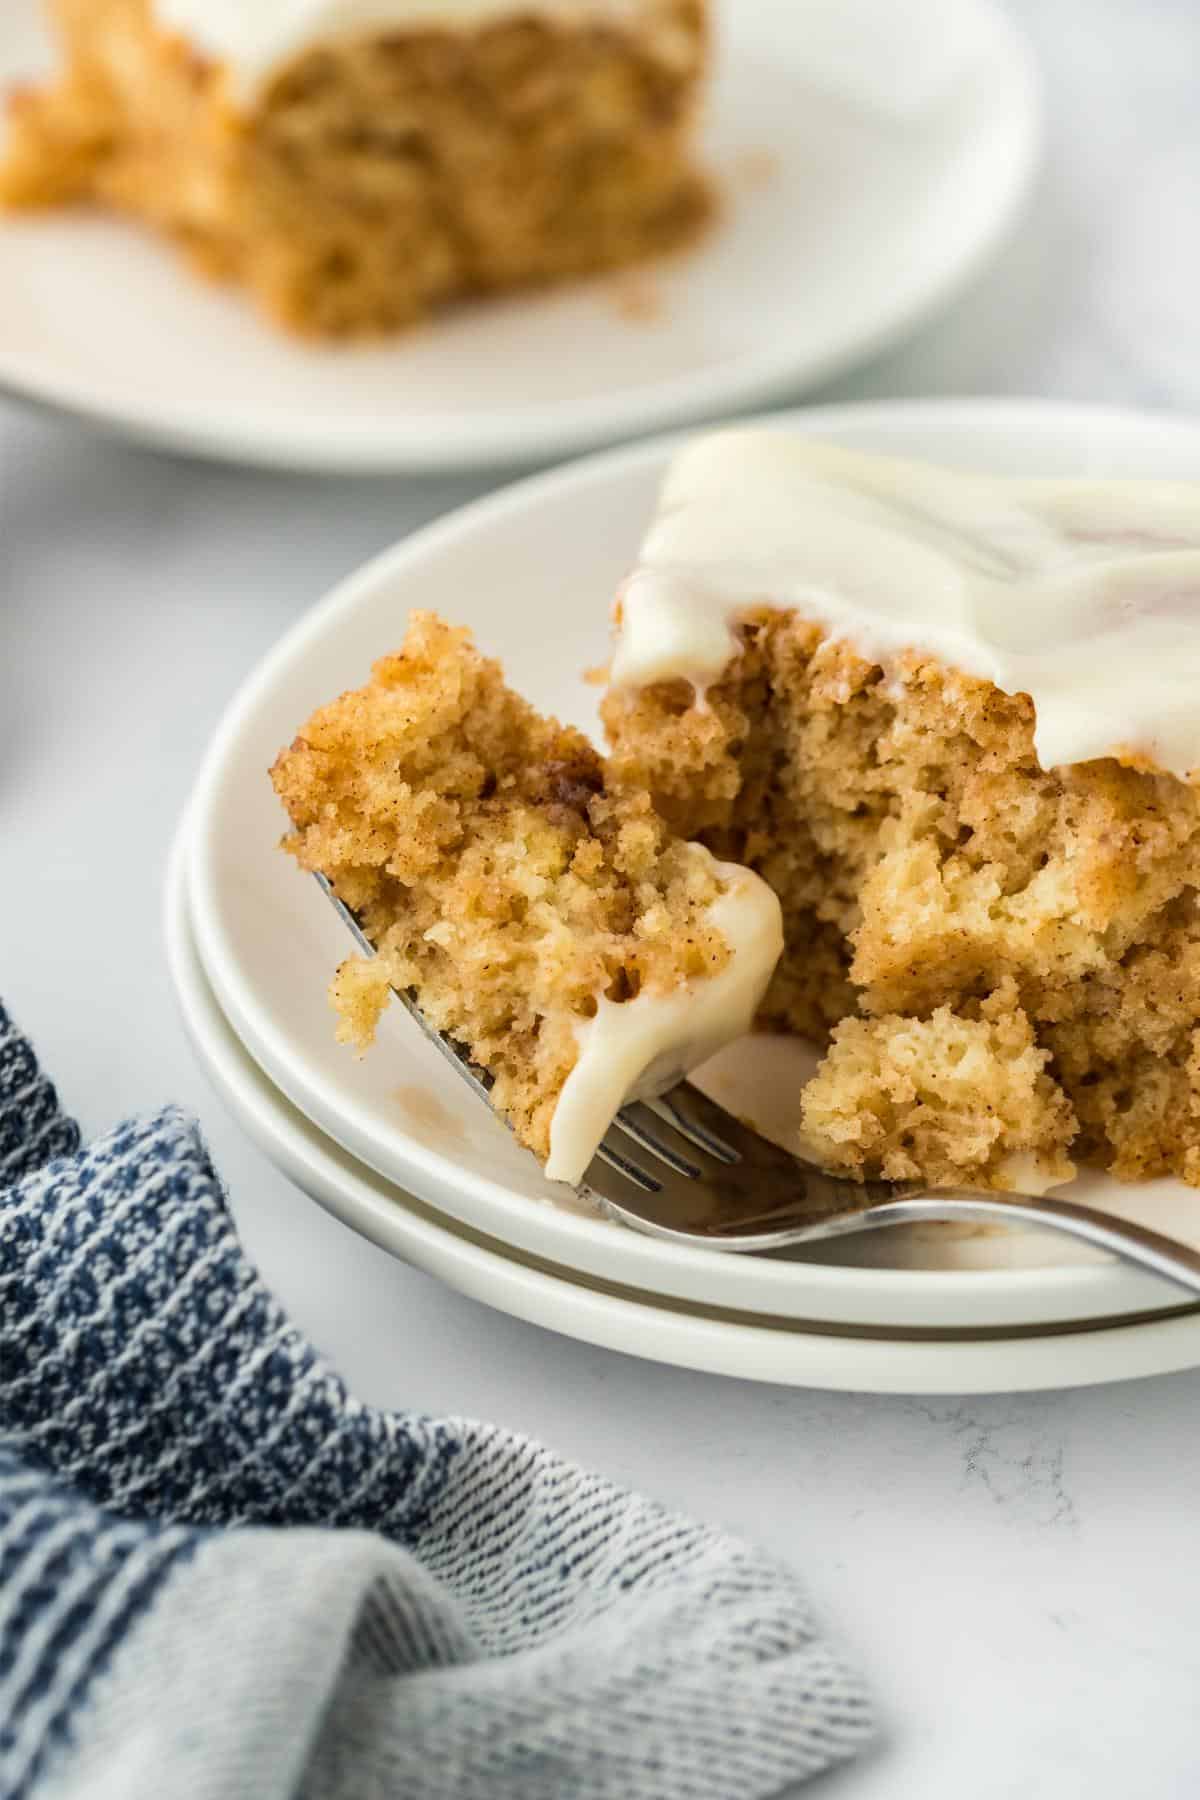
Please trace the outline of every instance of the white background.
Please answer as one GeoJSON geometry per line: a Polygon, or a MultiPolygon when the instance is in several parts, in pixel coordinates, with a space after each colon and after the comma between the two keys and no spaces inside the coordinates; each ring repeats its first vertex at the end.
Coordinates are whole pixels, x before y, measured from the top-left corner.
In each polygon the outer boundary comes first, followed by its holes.
{"type": "MultiPolygon", "coordinates": [[[[366,1400],[491,1417],[535,1434],[610,1475],[769,1545],[803,1571],[824,1618],[871,1673],[886,1731],[880,1750],[819,1790],[860,1800],[977,1800],[1053,1792],[1059,1800],[1194,1795],[1200,1785],[1199,1373],[1073,1394],[928,1402],[773,1390],[665,1369],[555,1338],[463,1300],[356,1239],[287,1185],[233,1128],[196,1069],[175,1017],[160,946],[160,887],[166,849],[204,743],[233,688],[266,648],[336,578],[413,527],[492,485],[485,478],[352,483],[242,473],[166,459],[0,406],[0,989],[90,1132],[129,1112],[179,1098],[200,1115],[250,1249],[294,1313],[366,1400]]],[[[820,397],[1012,392],[1200,412],[1200,6],[1189,0],[1021,0],[1018,10],[1044,62],[1050,95],[1050,159],[1032,209],[1014,240],[956,309],[906,347],[820,397]]]]}

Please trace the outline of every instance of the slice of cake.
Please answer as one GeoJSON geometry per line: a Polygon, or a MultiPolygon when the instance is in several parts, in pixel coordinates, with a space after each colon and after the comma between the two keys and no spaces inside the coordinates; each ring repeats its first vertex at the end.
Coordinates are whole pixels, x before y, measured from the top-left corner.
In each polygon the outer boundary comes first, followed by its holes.
{"type": "Polygon", "coordinates": [[[370,683],[316,712],[272,769],[273,782],[294,824],[286,846],[303,868],[326,874],[377,950],[374,959],[350,958],[338,972],[331,989],[343,1039],[365,1048],[394,987],[411,990],[430,1023],[464,1045],[493,1079],[491,1101],[555,1179],[578,1183],[622,1101],[659,1092],[752,1024],[782,947],[779,904],[760,878],[673,837],[644,794],[610,793],[604,763],[582,734],[541,716],[503,684],[499,666],[479,656],[468,633],[417,613],[401,650],[376,662],[370,683]]]}
{"type": "Polygon", "coordinates": [[[707,189],[690,164],[690,148],[707,53],[707,0],[288,0],[49,0],[67,55],[59,82],[14,96],[7,158],[0,170],[0,201],[24,208],[88,199],[137,216],[174,237],[206,271],[241,282],[283,325],[321,337],[381,332],[409,324],[447,301],[630,263],[685,242],[707,215],[707,189]]]}
{"type": "Polygon", "coordinates": [[[865,1175],[914,1171],[930,1179],[998,1181],[1021,1153],[1052,1177],[1071,1153],[1129,1178],[1173,1172],[1200,1186],[1200,485],[1190,483],[999,480],[855,454],[774,430],[722,433],[681,453],[639,562],[618,600],[611,685],[603,710],[612,746],[610,782],[650,796],[672,830],[759,871],[782,900],[787,947],[764,1007],[770,1024],[834,1043],[804,1110],[809,1148],[829,1163],[865,1175]]]}

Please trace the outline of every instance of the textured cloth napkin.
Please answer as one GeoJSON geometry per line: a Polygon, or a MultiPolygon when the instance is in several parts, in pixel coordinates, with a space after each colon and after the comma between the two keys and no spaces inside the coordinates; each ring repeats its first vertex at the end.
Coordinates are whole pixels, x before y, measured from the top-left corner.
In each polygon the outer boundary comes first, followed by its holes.
{"type": "Polygon", "coordinates": [[[773,1794],[857,1752],[872,1732],[863,1688],[819,1636],[794,1575],[755,1551],[633,1496],[492,1425],[379,1411],[357,1402],[282,1312],[240,1249],[219,1183],[194,1124],[174,1108],[123,1125],[85,1149],[23,1038],[0,1009],[0,1794],[131,1800],[380,1800],[695,1797],[742,1800],[773,1794]]]}

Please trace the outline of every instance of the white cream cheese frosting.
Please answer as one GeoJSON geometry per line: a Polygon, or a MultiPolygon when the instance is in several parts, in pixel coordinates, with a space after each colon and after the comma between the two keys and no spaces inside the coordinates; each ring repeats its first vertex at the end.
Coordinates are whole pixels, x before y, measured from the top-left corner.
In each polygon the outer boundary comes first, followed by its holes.
{"type": "MultiPolygon", "coordinates": [[[[730,945],[731,957],[715,975],[688,983],[668,994],[644,992],[622,1003],[600,998],[595,1018],[575,1025],[579,1054],[559,1097],[550,1127],[550,1153],[544,1172],[552,1180],[578,1184],[618,1109],[628,1100],[651,1098],[664,1092],[730,1041],[749,1030],[783,948],[781,908],[775,893],[757,875],[738,865],[713,862],[713,869],[726,886],[704,915],[730,945]]],[[[695,855],[712,859],[701,846],[692,846],[695,855]]]]}
{"type": "Polygon", "coordinates": [[[620,595],[611,681],[634,689],[669,678],[686,678],[700,693],[719,678],[739,648],[737,626],[748,611],[761,606],[794,609],[883,665],[908,650],[923,651],[1035,703],[1037,755],[1045,769],[1117,754],[1143,757],[1179,776],[1200,775],[1200,482],[996,479],[851,452],[774,429],[713,434],[682,451],[673,464],[638,563],[620,595]]]}
{"type": "Polygon", "coordinates": [[[633,22],[647,14],[646,0],[520,0],[425,0],[153,0],[158,25],[185,38],[193,47],[227,67],[236,97],[249,100],[283,66],[314,45],[386,32],[428,29],[474,29],[500,18],[535,15],[576,23],[597,18],[633,22]]]}

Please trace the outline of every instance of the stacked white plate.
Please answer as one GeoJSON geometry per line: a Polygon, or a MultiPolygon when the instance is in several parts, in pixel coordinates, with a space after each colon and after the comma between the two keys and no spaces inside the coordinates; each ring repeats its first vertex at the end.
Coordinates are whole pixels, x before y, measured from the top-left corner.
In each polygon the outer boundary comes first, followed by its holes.
{"type": "MultiPolygon", "coordinates": [[[[431,608],[474,628],[481,647],[502,657],[510,679],[538,705],[594,729],[596,696],[581,674],[605,659],[608,601],[634,554],[672,446],[664,440],[599,457],[520,485],[440,522],[356,574],[290,632],[236,696],[208,752],[177,844],[167,892],[168,942],[175,985],[196,1049],[229,1105],[270,1156],[314,1198],[383,1247],[496,1307],[573,1336],[668,1362],[785,1383],[855,1389],[958,1392],[1060,1386],[1144,1375],[1200,1363],[1200,1311],[1153,1279],[1039,1233],[928,1228],[846,1239],[813,1255],[743,1258],[658,1243],[601,1220],[567,1190],[555,1188],[400,1011],[392,1008],[373,1051],[360,1062],[334,1044],[326,981],[349,944],[330,906],[277,848],[283,821],[266,771],[313,707],[364,678],[373,658],[399,643],[410,607],[431,608]]],[[[998,471],[1200,477],[1200,428],[1139,416],[1015,403],[890,406],[803,412],[786,421],[797,429],[859,447],[998,471]]],[[[796,1094],[797,1047],[755,1038],[709,1067],[706,1085],[763,1124],[796,1094]]],[[[1089,1199],[1200,1243],[1200,1195],[1173,1181],[1131,1188],[1091,1175],[1078,1185],[1089,1199]]]]}

